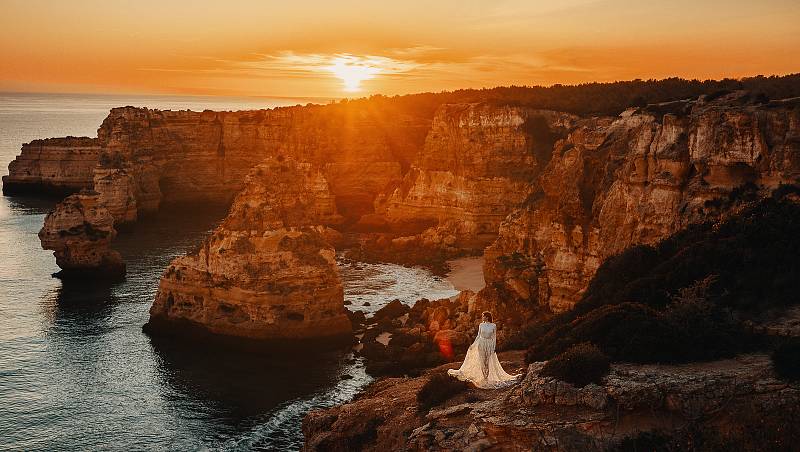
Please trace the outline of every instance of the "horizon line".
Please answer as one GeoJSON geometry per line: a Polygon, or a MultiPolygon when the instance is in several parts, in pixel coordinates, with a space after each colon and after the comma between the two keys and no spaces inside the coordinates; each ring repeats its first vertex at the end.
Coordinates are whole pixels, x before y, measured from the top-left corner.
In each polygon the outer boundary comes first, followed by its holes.
{"type": "Polygon", "coordinates": [[[373,96],[396,97],[430,94],[453,93],[457,91],[475,91],[505,88],[535,88],[574,87],[596,84],[610,84],[643,81],[660,81],[674,79],[703,82],[712,81],[734,80],[739,81],[761,77],[765,78],[778,77],[800,76],[800,72],[789,72],[780,74],[759,74],[736,77],[706,78],[687,78],[679,76],[672,76],[660,78],[637,78],[608,81],[591,81],[576,83],[561,83],[520,85],[514,84],[487,86],[476,88],[458,88],[436,91],[421,91],[390,95],[381,93],[374,93],[351,97],[347,96],[310,96],[239,94],[219,94],[148,92],[129,91],[105,92],[70,91],[4,90],[0,89],[0,95],[12,94],[17,95],[57,95],[112,96],[203,97],[232,98],[273,99],[298,100],[335,101],[365,99],[373,96]]]}

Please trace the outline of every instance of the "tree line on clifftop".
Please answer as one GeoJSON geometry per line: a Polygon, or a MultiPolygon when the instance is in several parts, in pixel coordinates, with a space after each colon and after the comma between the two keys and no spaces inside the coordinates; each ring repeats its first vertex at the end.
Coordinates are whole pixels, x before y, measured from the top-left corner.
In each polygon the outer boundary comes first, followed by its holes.
{"type": "Polygon", "coordinates": [[[515,86],[478,89],[465,89],[435,93],[424,93],[394,96],[374,95],[368,98],[344,99],[333,105],[341,107],[367,105],[372,109],[385,113],[393,112],[431,118],[440,105],[450,103],[470,103],[483,102],[561,111],[583,116],[600,115],[617,115],[629,107],[696,98],[702,95],[717,96],[735,90],[748,90],[764,100],[800,97],[800,73],[781,76],[758,76],[739,79],[705,80],[689,80],[676,77],[658,80],[637,80],[602,83],[587,83],[575,85],[531,86],[515,86]]]}

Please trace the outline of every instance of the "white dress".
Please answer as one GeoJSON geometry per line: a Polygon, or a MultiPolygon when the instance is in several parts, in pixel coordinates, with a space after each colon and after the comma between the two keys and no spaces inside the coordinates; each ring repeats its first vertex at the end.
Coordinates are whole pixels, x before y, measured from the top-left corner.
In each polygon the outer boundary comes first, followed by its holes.
{"type": "Polygon", "coordinates": [[[510,375],[504,371],[495,352],[496,340],[496,324],[488,322],[482,322],[479,326],[477,337],[468,350],[461,366],[458,370],[450,369],[448,374],[461,380],[471,382],[479,388],[490,389],[502,388],[514,384],[520,375],[510,375]]]}

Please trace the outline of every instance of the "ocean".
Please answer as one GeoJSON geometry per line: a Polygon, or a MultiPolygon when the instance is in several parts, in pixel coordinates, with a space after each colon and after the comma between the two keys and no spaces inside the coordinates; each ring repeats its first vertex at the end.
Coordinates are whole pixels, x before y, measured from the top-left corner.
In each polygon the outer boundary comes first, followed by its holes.
{"type": "MultiPolygon", "coordinates": [[[[0,450],[297,450],[303,445],[300,424],[306,411],[346,402],[371,381],[360,360],[348,350],[284,354],[266,351],[223,349],[206,345],[153,341],[142,333],[161,273],[170,260],[196,246],[225,215],[225,207],[194,206],[166,209],[121,231],[114,244],[129,266],[126,280],[115,284],[68,284],[50,275],[59,270],[50,251],[42,250],[37,235],[45,216],[58,199],[0,196],[0,450]]],[[[22,143],[38,138],[65,136],[96,136],[96,131],[111,107],[129,105],[163,109],[238,110],[308,103],[308,99],[235,98],[182,96],[127,96],[0,93],[0,174],[7,174],[7,165],[18,154],[22,143]]],[[[422,269],[386,264],[355,263],[340,260],[346,299],[357,309],[375,310],[395,297],[409,304],[422,297],[437,299],[457,294],[453,284],[422,269]]]]}

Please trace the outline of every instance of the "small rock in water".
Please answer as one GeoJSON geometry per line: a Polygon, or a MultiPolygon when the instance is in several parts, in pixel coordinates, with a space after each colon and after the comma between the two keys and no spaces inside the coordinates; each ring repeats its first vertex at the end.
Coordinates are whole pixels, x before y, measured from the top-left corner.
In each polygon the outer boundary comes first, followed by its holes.
{"type": "Polygon", "coordinates": [[[354,377],[352,375],[346,374],[342,374],[344,375],[341,375],[340,379],[343,380],[353,379],[354,377]]]}
{"type": "Polygon", "coordinates": [[[368,302],[364,302],[363,305],[364,306],[370,306],[372,305],[368,302]]]}

